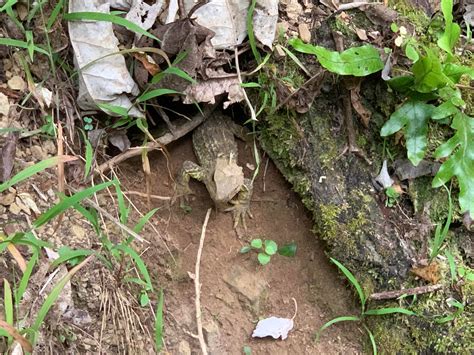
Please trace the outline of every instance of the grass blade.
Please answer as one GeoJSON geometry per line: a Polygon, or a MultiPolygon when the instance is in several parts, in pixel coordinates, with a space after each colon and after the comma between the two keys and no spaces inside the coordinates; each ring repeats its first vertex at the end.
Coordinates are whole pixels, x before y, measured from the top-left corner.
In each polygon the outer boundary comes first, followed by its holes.
{"type": "Polygon", "coordinates": [[[48,158],[34,165],[28,167],[24,169],[14,176],[9,180],[0,185],[0,193],[6,190],[12,186],[24,180],[29,178],[34,175],[61,162],[66,162],[78,159],[71,156],[66,156],[48,158]]]}
{"type": "Polygon", "coordinates": [[[454,257],[450,251],[446,249],[445,254],[448,261],[450,272],[451,284],[452,284],[457,281],[456,266],[454,257]]]}
{"type": "Polygon", "coordinates": [[[40,47],[36,46],[30,46],[30,44],[24,41],[14,39],[6,38],[0,38],[0,45],[10,46],[15,47],[26,49],[32,48],[35,51],[46,55],[49,56],[49,53],[44,49],[40,47]]]}
{"type": "Polygon", "coordinates": [[[71,196],[65,198],[60,202],[41,215],[37,220],[33,222],[33,227],[37,228],[46,223],[58,215],[62,213],[67,209],[77,204],[81,201],[97,192],[110,186],[116,183],[114,179],[113,181],[105,182],[101,184],[94,186],[90,187],[71,196]]]}
{"type": "Polygon", "coordinates": [[[408,315],[412,315],[416,316],[417,315],[415,312],[402,308],[396,307],[392,308],[391,307],[387,308],[377,309],[372,309],[367,311],[362,314],[366,316],[369,315],[384,315],[398,313],[408,315]]]}
{"type": "Polygon", "coordinates": [[[366,298],[362,288],[361,286],[355,277],[347,268],[334,258],[330,258],[331,262],[333,262],[343,273],[346,277],[352,284],[355,288],[359,296],[359,297],[361,304],[362,309],[362,313],[364,313],[365,307],[366,298]]]}
{"type": "Polygon", "coordinates": [[[155,208],[150,211],[145,215],[140,218],[137,224],[133,227],[133,231],[137,233],[140,233],[144,226],[149,220],[158,210],[160,208],[155,208]]]}
{"type": "Polygon", "coordinates": [[[340,322],[351,321],[360,321],[360,318],[356,316],[339,316],[341,317],[337,317],[327,322],[321,327],[317,333],[316,340],[318,340],[322,331],[326,329],[332,325],[340,322]]]}
{"type": "Polygon", "coordinates": [[[4,321],[0,319],[0,335],[3,330],[7,331],[6,332],[7,336],[9,335],[13,337],[22,347],[26,352],[31,353],[33,350],[32,346],[28,340],[23,337],[15,328],[4,321]]]}
{"type": "Polygon", "coordinates": [[[110,22],[122,26],[131,31],[137,33],[141,35],[146,36],[160,42],[160,41],[157,37],[146,31],[139,26],[134,23],[123,18],[115,15],[105,13],[93,12],[75,12],[73,13],[65,14],[64,19],[70,21],[80,21],[84,20],[101,21],[110,22]]]}
{"type": "Polygon", "coordinates": [[[128,246],[120,244],[113,248],[119,250],[128,255],[132,258],[135,263],[135,264],[148,286],[146,291],[153,291],[152,283],[146,266],[144,262],[137,252],[128,246]]]}
{"type": "Polygon", "coordinates": [[[179,92],[171,89],[160,88],[162,89],[157,89],[146,92],[139,97],[137,98],[138,102],[143,102],[159,96],[170,94],[183,94],[179,92]]]}
{"type": "Polygon", "coordinates": [[[262,61],[260,53],[258,51],[254,32],[253,27],[253,17],[256,5],[257,0],[252,0],[249,7],[247,14],[246,21],[246,27],[249,40],[249,43],[253,54],[258,64],[262,61]]]}
{"type": "Polygon", "coordinates": [[[47,31],[49,31],[51,29],[55,22],[59,14],[62,9],[64,4],[64,0],[59,0],[58,2],[51,13],[51,14],[47,22],[47,31]]]}
{"type": "Polygon", "coordinates": [[[24,293],[29,283],[30,278],[34,267],[36,264],[38,260],[38,253],[39,252],[34,249],[33,248],[33,253],[29,261],[28,261],[26,269],[21,279],[18,287],[15,294],[15,305],[19,305],[22,299],[24,293]]]}
{"type": "Polygon", "coordinates": [[[127,206],[125,202],[124,196],[119,183],[117,182],[115,185],[117,197],[117,201],[119,212],[119,218],[121,223],[123,224],[127,224],[129,214],[130,210],[127,206]]]}
{"type": "Polygon", "coordinates": [[[172,74],[182,78],[194,84],[196,83],[196,80],[195,80],[188,74],[184,71],[176,67],[171,66],[167,68],[162,72],[157,74],[152,78],[151,83],[155,84],[162,80],[164,76],[169,75],[167,74],[172,74]]]}
{"type": "Polygon", "coordinates": [[[296,56],[295,54],[294,54],[288,49],[282,46],[281,47],[292,60],[305,72],[305,74],[309,76],[310,77],[312,77],[311,73],[308,70],[303,64],[296,56]]]}
{"type": "Polygon", "coordinates": [[[91,256],[89,255],[95,254],[95,251],[86,249],[78,249],[76,250],[69,250],[60,254],[60,256],[56,259],[54,261],[51,265],[52,268],[57,266],[65,262],[75,258],[82,257],[91,256]]]}
{"type": "Polygon", "coordinates": [[[163,289],[161,289],[160,292],[158,303],[156,311],[155,322],[155,349],[158,354],[162,350],[163,344],[163,308],[164,298],[163,289]]]}
{"type": "Polygon", "coordinates": [[[12,292],[11,287],[9,283],[5,278],[4,280],[4,309],[5,319],[8,324],[13,325],[14,317],[14,312],[13,303],[12,292]]]}
{"type": "Polygon", "coordinates": [[[32,342],[35,343],[37,333],[47,314],[52,306],[59,296],[61,292],[65,286],[77,272],[89,262],[93,257],[93,255],[91,255],[78,265],[69,271],[55,286],[51,292],[47,297],[38,312],[37,318],[31,328],[34,331],[33,340],[32,342]]]}
{"type": "Polygon", "coordinates": [[[374,335],[373,334],[370,330],[366,325],[363,325],[365,329],[366,330],[369,337],[369,339],[371,343],[372,347],[373,355],[377,355],[377,348],[374,335]]]}

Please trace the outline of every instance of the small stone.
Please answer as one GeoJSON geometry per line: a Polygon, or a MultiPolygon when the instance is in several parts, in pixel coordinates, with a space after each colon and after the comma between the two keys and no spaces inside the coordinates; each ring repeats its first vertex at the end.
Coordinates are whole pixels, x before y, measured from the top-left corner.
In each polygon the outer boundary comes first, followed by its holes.
{"type": "Polygon", "coordinates": [[[12,214],[17,215],[21,212],[21,208],[15,203],[13,203],[9,206],[9,210],[12,214]]]}
{"type": "Polygon", "coordinates": [[[182,340],[178,345],[177,352],[178,355],[191,355],[191,349],[190,345],[186,340],[182,340]]]}
{"type": "Polygon", "coordinates": [[[31,153],[34,159],[37,160],[43,160],[47,158],[47,155],[39,145],[35,145],[30,148],[31,149],[31,153]]]}
{"type": "Polygon", "coordinates": [[[276,58],[280,59],[286,56],[286,53],[281,46],[282,45],[277,45],[276,44],[274,53],[276,57],[276,58]]]}
{"type": "Polygon", "coordinates": [[[311,41],[311,33],[310,33],[308,25],[304,23],[300,23],[298,26],[299,37],[300,37],[303,42],[308,43],[311,41]]]}
{"type": "Polygon", "coordinates": [[[286,22],[281,22],[277,23],[277,36],[279,36],[287,34],[289,28],[289,24],[286,22]]]}
{"type": "Polygon", "coordinates": [[[1,93],[0,94],[0,115],[7,116],[9,112],[10,108],[10,104],[8,98],[5,94],[1,93]]]}
{"type": "Polygon", "coordinates": [[[24,204],[20,197],[16,197],[15,200],[15,204],[23,211],[28,215],[31,215],[31,211],[28,206],[24,204]]]}
{"type": "Polygon", "coordinates": [[[26,88],[26,84],[25,82],[20,76],[16,75],[9,79],[7,83],[9,88],[13,90],[20,91],[24,91],[26,88]]]}
{"type": "Polygon", "coordinates": [[[43,143],[43,148],[48,154],[55,155],[57,150],[54,142],[50,140],[48,140],[43,143]]]}
{"type": "Polygon", "coordinates": [[[265,282],[261,275],[257,275],[255,272],[251,272],[247,270],[241,266],[238,266],[233,268],[223,277],[224,281],[237,293],[249,302],[252,309],[258,311],[260,300],[266,288],[265,282]]]}
{"type": "Polygon", "coordinates": [[[85,229],[78,225],[72,225],[71,227],[71,231],[75,238],[79,239],[77,240],[82,240],[84,239],[86,234],[85,229]]]}
{"type": "Polygon", "coordinates": [[[16,192],[12,192],[10,191],[6,193],[1,195],[0,198],[0,204],[4,206],[8,206],[12,204],[14,201],[16,196],[16,192]]]}

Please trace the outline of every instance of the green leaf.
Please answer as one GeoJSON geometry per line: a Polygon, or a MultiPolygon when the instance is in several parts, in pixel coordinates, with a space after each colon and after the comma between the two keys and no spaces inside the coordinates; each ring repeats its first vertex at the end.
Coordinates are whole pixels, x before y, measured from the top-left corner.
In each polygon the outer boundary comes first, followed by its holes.
{"type": "Polygon", "coordinates": [[[152,283],[146,266],[144,262],[137,252],[128,246],[122,244],[118,244],[113,248],[121,251],[125,254],[130,256],[133,260],[138,270],[144,279],[148,286],[146,291],[153,291],[152,283]]]}
{"type": "Polygon", "coordinates": [[[377,355],[377,348],[374,335],[373,334],[368,327],[364,324],[363,325],[369,337],[369,339],[371,343],[372,347],[373,355],[377,355]]]}
{"type": "Polygon", "coordinates": [[[401,314],[410,315],[416,315],[416,313],[412,311],[403,308],[395,307],[392,308],[388,307],[390,308],[373,309],[365,311],[363,314],[367,316],[372,316],[376,315],[377,316],[391,314],[397,313],[401,314]]]}
{"type": "Polygon", "coordinates": [[[262,240],[260,238],[256,238],[251,241],[250,246],[253,248],[258,249],[262,248],[263,244],[262,240]]]}
{"type": "Polygon", "coordinates": [[[140,295],[140,305],[143,307],[147,306],[149,304],[150,300],[148,295],[147,292],[143,291],[142,291],[140,295]]]}
{"type": "Polygon", "coordinates": [[[265,253],[269,255],[273,255],[277,252],[278,248],[277,243],[272,240],[265,240],[264,244],[265,246],[264,251],[265,249],[265,253]]]}
{"type": "Polygon", "coordinates": [[[459,38],[461,30],[459,25],[453,22],[453,17],[452,13],[453,9],[453,0],[441,0],[441,8],[445,21],[445,30],[441,37],[438,39],[437,43],[440,48],[444,50],[448,53],[452,54],[452,50],[459,38]]]}
{"type": "Polygon", "coordinates": [[[432,187],[439,187],[446,183],[454,176],[456,176],[459,184],[459,201],[462,214],[468,210],[474,219],[474,119],[459,111],[454,117],[451,127],[457,132],[448,141],[440,146],[435,152],[435,157],[439,159],[450,156],[441,166],[432,183],[432,187]]]}
{"type": "Polygon", "coordinates": [[[160,40],[156,37],[148,32],[144,30],[139,26],[134,23],[123,18],[118,16],[106,13],[94,12],[76,12],[72,13],[64,14],[64,19],[68,21],[83,21],[85,20],[110,22],[124,27],[131,31],[153,39],[159,42],[160,40]]]}
{"type": "Polygon", "coordinates": [[[295,48],[299,52],[316,55],[321,65],[326,69],[340,75],[366,76],[379,71],[383,69],[384,65],[376,48],[370,45],[366,45],[359,47],[350,48],[340,53],[336,51],[331,51],[323,47],[305,44],[301,39],[297,38],[289,40],[289,44],[295,48]]]}
{"type": "Polygon", "coordinates": [[[46,27],[48,31],[51,29],[55,22],[57,18],[57,17],[62,9],[64,4],[64,0],[59,0],[51,13],[51,14],[47,22],[47,26],[46,27]]]}
{"type": "Polygon", "coordinates": [[[436,90],[445,86],[450,83],[450,79],[443,73],[443,68],[437,56],[436,56],[430,51],[428,51],[427,55],[421,58],[415,63],[413,65],[411,69],[415,79],[414,84],[414,88],[418,91],[422,93],[428,93],[436,90]]]}
{"type": "Polygon", "coordinates": [[[144,226],[149,220],[159,209],[160,208],[155,208],[150,211],[145,215],[140,218],[137,224],[133,227],[133,231],[138,234],[139,233],[140,233],[144,226]]]}
{"type": "Polygon", "coordinates": [[[154,333],[155,347],[156,352],[158,355],[161,351],[163,346],[163,330],[164,326],[163,315],[164,295],[163,290],[162,288],[160,291],[156,312],[155,319],[155,335],[154,333]]]}
{"type": "Polygon", "coordinates": [[[269,263],[271,259],[271,256],[267,254],[263,253],[258,253],[257,259],[261,265],[265,265],[269,263]]]}
{"type": "Polygon", "coordinates": [[[167,68],[162,72],[157,74],[152,78],[151,83],[155,84],[161,81],[165,76],[170,74],[175,75],[190,82],[191,83],[195,84],[197,82],[190,75],[181,69],[177,67],[176,67],[171,66],[167,68]]]}
{"type": "Polygon", "coordinates": [[[292,242],[283,246],[278,249],[278,253],[283,256],[289,257],[293,257],[296,255],[297,247],[296,243],[292,242]]]}
{"type": "Polygon", "coordinates": [[[355,277],[345,266],[335,259],[334,258],[330,258],[331,262],[333,262],[343,273],[346,277],[352,284],[356,290],[358,294],[361,304],[361,309],[362,313],[364,312],[365,308],[366,299],[365,295],[361,286],[355,277]]]}
{"type": "Polygon", "coordinates": [[[95,251],[86,249],[78,249],[74,250],[66,246],[62,247],[58,250],[59,257],[56,259],[54,261],[51,265],[51,267],[55,267],[67,261],[72,261],[72,259],[81,259],[74,262],[73,265],[75,265],[82,261],[82,259],[86,257],[95,253],[95,251]]]}
{"type": "Polygon", "coordinates": [[[15,293],[15,303],[18,307],[21,301],[25,291],[29,283],[29,282],[33,269],[37,262],[39,253],[37,250],[33,249],[33,253],[30,259],[27,264],[26,270],[23,274],[18,287],[15,293]]]}
{"type": "Polygon", "coordinates": [[[447,249],[446,248],[445,254],[448,261],[450,271],[451,283],[452,284],[457,281],[456,266],[454,257],[451,252],[447,249]]]}
{"type": "Polygon", "coordinates": [[[351,321],[358,321],[362,320],[358,317],[356,316],[339,316],[341,317],[337,317],[327,322],[321,327],[317,333],[316,338],[317,341],[322,331],[326,329],[332,325],[340,322],[351,321]]]}
{"type": "Polygon", "coordinates": [[[254,31],[253,24],[254,13],[257,1],[256,0],[252,0],[248,9],[246,19],[246,28],[249,40],[249,42],[252,52],[257,63],[260,63],[262,60],[261,56],[257,48],[257,43],[255,37],[254,31]]]}
{"type": "Polygon", "coordinates": [[[434,108],[432,114],[431,118],[434,120],[439,120],[444,119],[453,115],[460,111],[459,110],[451,101],[448,101],[434,108]]]}
{"type": "Polygon", "coordinates": [[[3,310],[5,318],[6,323],[11,324],[9,325],[14,325],[13,320],[14,322],[14,314],[13,299],[11,287],[9,282],[5,279],[4,280],[4,294],[3,305],[4,309],[3,310]]]}
{"type": "Polygon", "coordinates": [[[143,93],[142,95],[137,98],[138,102],[143,102],[159,96],[171,94],[183,94],[179,92],[171,89],[161,88],[159,89],[155,89],[148,92],[143,93]]]}
{"type": "Polygon", "coordinates": [[[40,216],[37,220],[33,222],[33,225],[36,229],[49,221],[69,208],[75,205],[86,198],[101,190],[110,186],[115,183],[115,179],[114,181],[105,182],[95,186],[90,187],[75,194],[69,197],[66,197],[60,202],[48,210],[40,216]]]}
{"type": "Polygon", "coordinates": [[[64,162],[72,159],[64,159],[65,155],[63,158],[55,157],[46,159],[24,169],[14,176],[9,180],[0,185],[0,193],[6,190],[12,186],[46,169],[56,165],[62,161],[64,162]]]}
{"type": "MultiPolygon", "coordinates": [[[[124,107],[120,106],[107,104],[103,103],[99,103],[96,105],[100,108],[105,112],[109,111],[119,116],[124,117],[128,117],[129,111],[129,110],[124,107]]],[[[85,122],[85,117],[84,120],[85,122]]]]}
{"type": "Polygon", "coordinates": [[[40,47],[36,46],[32,46],[28,43],[24,41],[17,40],[8,38],[0,38],[0,46],[2,45],[21,48],[26,49],[31,49],[31,48],[35,51],[46,55],[49,56],[49,55],[48,51],[40,47]]]}
{"type": "Polygon", "coordinates": [[[254,82],[245,82],[247,83],[243,83],[242,82],[241,87],[248,88],[259,88],[262,86],[258,83],[254,82]]]}
{"type": "Polygon", "coordinates": [[[448,77],[454,82],[452,83],[458,83],[464,74],[468,75],[471,80],[473,80],[474,78],[474,68],[456,64],[452,63],[448,63],[444,65],[443,70],[444,74],[448,77]]]}
{"type": "Polygon", "coordinates": [[[249,346],[245,346],[244,345],[243,350],[244,355],[252,355],[252,351],[250,347],[249,346]]]}
{"type": "Polygon", "coordinates": [[[399,29],[398,25],[395,23],[391,23],[390,28],[392,32],[397,33],[399,29]]]}
{"type": "Polygon", "coordinates": [[[241,248],[239,252],[242,254],[249,253],[247,252],[251,251],[252,248],[249,246],[245,246],[241,248]]]}
{"type": "Polygon", "coordinates": [[[405,93],[411,90],[413,86],[414,81],[414,77],[412,76],[399,76],[391,79],[387,81],[388,85],[394,90],[398,91],[402,93],[405,93]]]}
{"type": "Polygon", "coordinates": [[[117,202],[119,213],[119,218],[121,223],[125,225],[128,221],[128,218],[130,210],[125,201],[124,195],[121,189],[120,184],[117,180],[115,184],[115,186],[117,198],[117,202]]]}
{"type": "Polygon", "coordinates": [[[408,58],[414,62],[417,62],[419,59],[419,55],[415,48],[412,44],[408,43],[405,48],[405,53],[408,58]]]}
{"type": "Polygon", "coordinates": [[[405,127],[405,134],[408,157],[415,167],[422,160],[426,152],[427,142],[428,120],[432,113],[434,106],[418,101],[409,100],[391,115],[390,119],[384,125],[381,130],[381,136],[384,137],[395,133],[405,127]]]}

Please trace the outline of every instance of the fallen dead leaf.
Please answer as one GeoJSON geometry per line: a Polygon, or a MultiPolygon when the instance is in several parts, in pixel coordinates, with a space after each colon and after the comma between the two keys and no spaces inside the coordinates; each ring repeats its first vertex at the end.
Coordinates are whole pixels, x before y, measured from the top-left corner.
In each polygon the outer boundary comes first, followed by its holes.
{"type": "Polygon", "coordinates": [[[214,104],[215,102],[215,97],[224,93],[228,93],[228,100],[224,104],[224,109],[233,103],[244,101],[244,96],[242,88],[237,77],[232,77],[228,78],[214,78],[188,86],[184,92],[185,96],[182,103],[189,104],[195,102],[204,102],[214,104]]]}
{"type": "Polygon", "coordinates": [[[0,117],[1,115],[6,116],[8,116],[10,108],[10,104],[8,98],[5,94],[1,93],[0,94],[0,117]]]}
{"type": "Polygon", "coordinates": [[[368,39],[366,31],[363,29],[357,28],[356,31],[356,33],[360,40],[365,41],[369,40],[368,39]]]}
{"type": "Polygon", "coordinates": [[[7,137],[4,145],[1,150],[0,161],[0,183],[10,179],[13,170],[16,151],[17,142],[18,138],[18,132],[10,132],[7,137]]]}
{"type": "Polygon", "coordinates": [[[311,33],[310,33],[308,25],[305,23],[300,23],[298,26],[299,37],[300,37],[302,41],[306,43],[310,43],[311,39],[311,33]]]}
{"type": "Polygon", "coordinates": [[[17,76],[14,76],[8,80],[7,84],[10,89],[17,91],[22,91],[26,90],[27,86],[26,83],[20,76],[16,75],[17,76]]]}

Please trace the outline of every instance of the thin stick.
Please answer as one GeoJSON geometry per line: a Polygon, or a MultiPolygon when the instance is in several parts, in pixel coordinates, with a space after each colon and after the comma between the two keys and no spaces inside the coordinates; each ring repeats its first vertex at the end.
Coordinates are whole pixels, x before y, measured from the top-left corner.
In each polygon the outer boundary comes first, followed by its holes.
{"type": "MultiPolygon", "coordinates": [[[[244,87],[241,86],[241,90],[242,90],[245,101],[250,110],[251,120],[256,121],[257,121],[256,114],[254,109],[248,97],[244,87]]],[[[235,62],[236,70],[239,82],[242,86],[243,83],[239,64],[238,52],[237,47],[234,47],[235,58],[235,62]]]]}
{"type": "Polygon", "coordinates": [[[268,156],[267,158],[264,169],[263,178],[263,192],[266,192],[266,177],[268,166],[269,160],[268,156]]]}
{"type": "Polygon", "coordinates": [[[376,293],[370,295],[369,299],[374,300],[381,300],[394,299],[399,297],[403,295],[407,295],[410,296],[433,292],[437,291],[443,288],[443,284],[434,284],[436,285],[431,285],[399,290],[376,293]]]}
{"type": "Polygon", "coordinates": [[[195,275],[194,279],[195,289],[195,297],[196,319],[197,323],[198,337],[203,355],[208,355],[207,347],[204,339],[202,325],[202,317],[200,301],[200,291],[201,287],[200,280],[200,263],[205,237],[206,229],[212,208],[208,209],[202,229],[195,267],[195,275]]]}
{"type": "Polygon", "coordinates": [[[94,172],[95,175],[99,174],[103,174],[111,169],[116,165],[130,158],[141,155],[144,149],[148,152],[156,149],[160,149],[172,142],[184,136],[202,123],[213,111],[217,107],[217,103],[204,110],[204,115],[198,114],[192,120],[187,122],[176,128],[175,133],[167,133],[156,139],[156,142],[150,142],[144,146],[133,147],[121,153],[99,166],[94,172]]]}

